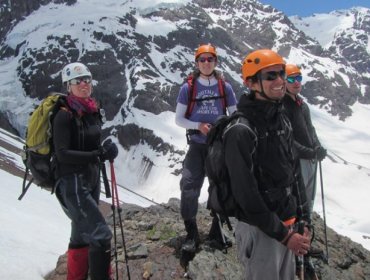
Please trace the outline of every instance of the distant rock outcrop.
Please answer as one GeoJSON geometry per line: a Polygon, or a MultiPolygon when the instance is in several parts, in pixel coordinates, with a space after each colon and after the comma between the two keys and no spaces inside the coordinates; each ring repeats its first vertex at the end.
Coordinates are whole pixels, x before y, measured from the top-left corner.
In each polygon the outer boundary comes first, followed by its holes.
{"type": "MultiPolygon", "coordinates": [[[[235,280],[242,279],[242,269],[236,258],[235,243],[232,233],[225,228],[225,234],[232,240],[233,244],[226,254],[218,250],[213,250],[204,244],[212,221],[209,212],[204,206],[200,204],[197,218],[202,241],[199,251],[193,256],[182,256],[180,250],[181,245],[185,237],[185,231],[179,211],[179,199],[171,199],[167,204],[152,206],[148,208],[142,208],[136,205],[122,204],[123,227],[131,279],[182,279],[186,278],[202,280],[209,279],[226,279],[235,280]]],[[[370,252],[348,238],[339,235],[328,227],[327,231],[329,251],[329,263],[327,264],[318,259],[313,259],[320,279],[331,280],[349,280],[370,279],[370,252]]],[[[318,215],[314,215],[315,237],[314,246],[325,250],[325,243],[323,222],[318,215]]],[[[62,255],[59,259],[55,270],[44,278],[48,280],[64,280],[66,276],[66,255],[62,255]]],[[[127,275],[120,230],[117,227],[118,263],[120,279],[127,279],[127,275]]],[[[112,226],[112,213],[108,213],[107,219],[112,226]]],[[[115,271],[115,260],[112,256],[113,271],[115,271]]]]}

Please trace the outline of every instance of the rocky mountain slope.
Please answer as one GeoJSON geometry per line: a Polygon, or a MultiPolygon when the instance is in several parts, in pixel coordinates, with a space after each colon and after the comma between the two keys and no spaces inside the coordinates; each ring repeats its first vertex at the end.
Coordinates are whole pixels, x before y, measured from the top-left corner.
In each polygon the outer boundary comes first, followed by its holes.
{"type": "MultiPolygon", "coordinates": [[[[184,279],[224,279],[235,280],[242,279],[242,269],[237,261],[235,249],[235,240],[231,232],[224,227],[225,234],[231,239],[234,245],[228,249],[227,253],[210,248],[205,242],[212,220],[208,211],[202,204],[197,218],[202,242],[200,248],[195,255],[182,255],[180,249],[185,236],[185,231],[179,211],[180,200],[172,198],[168,203],[147,208],[142,208],[135,205],[123,204],[122,209],[123,227],[128,263],[131,279],[150,279],[155,280],[184,279]]],[[[320,259],[313,259],[320,279],[331,280],[357,280],[370,278],[370,252],[366,250],[360,245],[353,242],[347,238],[339,235],[331,229],[327,229],[329,253],[329,260],[328,265],[320,259]]],[[[117,227],[119,279],[127,279],[127,271],[120,229],[117,227]]],[[[313,244],[325,251],[325,243],[323,221],[319,216],[315,215],[313,221],[315,228],[315,239],[313,244]]],[[[62,255],[59,259],[55,269],[44,279],[51,280],[61,280],[66,278],[66,255],[62,255]]],[[[107,217],[111,226],[113,225],[111,212],[107,217]]],[[[112,263],[114,273],[116,263],[113,256],[112,263]]]]}

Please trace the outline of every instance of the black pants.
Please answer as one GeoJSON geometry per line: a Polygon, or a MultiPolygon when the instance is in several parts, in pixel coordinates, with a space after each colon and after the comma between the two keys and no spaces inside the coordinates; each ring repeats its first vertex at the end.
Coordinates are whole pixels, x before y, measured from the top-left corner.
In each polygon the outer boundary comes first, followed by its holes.
{"type": "Polygon", "coordinates": [[[109,227],[106,223],[104,218],[99,209],[98,205],[100,194],[100,182],[98,179],[95,184],[88,183],[88,182],[83,175],[75,174],[60,177],[56,185],[56,195],[65,213],[71,220],[71,227],[70,248],[88,246],[95,250],[101,250],[105,251],[110,245],[112,234],[109,227]]]}
{"type": "Polygon", "coordinates": [[[181,215],[184,220],[194,219],[196,216],[198,208],[198,201],[205,176],[205,159],[207,155],[207,144],[189,143],[189,149],[184,159],[183,166],[182,177],[180,181],[181,197],[181,215]]]}

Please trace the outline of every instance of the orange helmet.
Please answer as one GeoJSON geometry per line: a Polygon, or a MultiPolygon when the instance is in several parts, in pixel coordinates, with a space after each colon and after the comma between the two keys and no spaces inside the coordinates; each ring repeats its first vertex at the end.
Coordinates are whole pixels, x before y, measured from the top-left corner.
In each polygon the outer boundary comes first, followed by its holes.
{"type": "Polygon", "coordinates": [[[285,65],[285,62],[281,56],[275,52],[269,49],[262,49],[253,52],[248,55],[247,56],[244,60],[242,64],[242,76],[244,81],[249,77],[251,77],[255,75],[262,69],[275,65],[285,65]]]}
{"type": "Polygon", "coordinates": [[[293,64],[286,64],[286,69],[285,67],[286,75],[288,76],[296,74],[301,74],[300,68],[297,65],[293,64]]]}
{"type": "Polygon", "coordinates": [[[199,46],[195,53],[195,59],[197,59],[201,54],[206,53],[210,53],[216,57],[217,57],[216,48],[210,44],[204,44],[199,46]]]}

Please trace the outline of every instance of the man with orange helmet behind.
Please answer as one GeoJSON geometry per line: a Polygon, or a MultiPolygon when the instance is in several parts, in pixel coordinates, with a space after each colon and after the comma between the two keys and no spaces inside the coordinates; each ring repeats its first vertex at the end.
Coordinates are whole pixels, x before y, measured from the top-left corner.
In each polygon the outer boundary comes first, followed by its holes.
{"type": "MultiPolygon", "coordinates": [[[[302,177],[304,182],[309,210],[309,215],[312,215],[314,201],[316,193],[316,178],[318,162],[323,160],[326,156],[327,151],[322,146],[318,138],[314,127],[311,120],[310,111],[308,106],[299,95],[302,89],[302,74],[300,68],[294,64],[286,64],[286,72],[287,76],[286,81],[287,90],[283,102],[287,115],[292,125],[294,138],[294,145],[298,153],[302,177]]],[[[305,279],[318,279],[315,275],[315,270],[308,253],[304,258],[305,279]]],[[[312,254],[317,255],[321,252],[317,249],[311,247],[310,252],[312,254]]]]}

